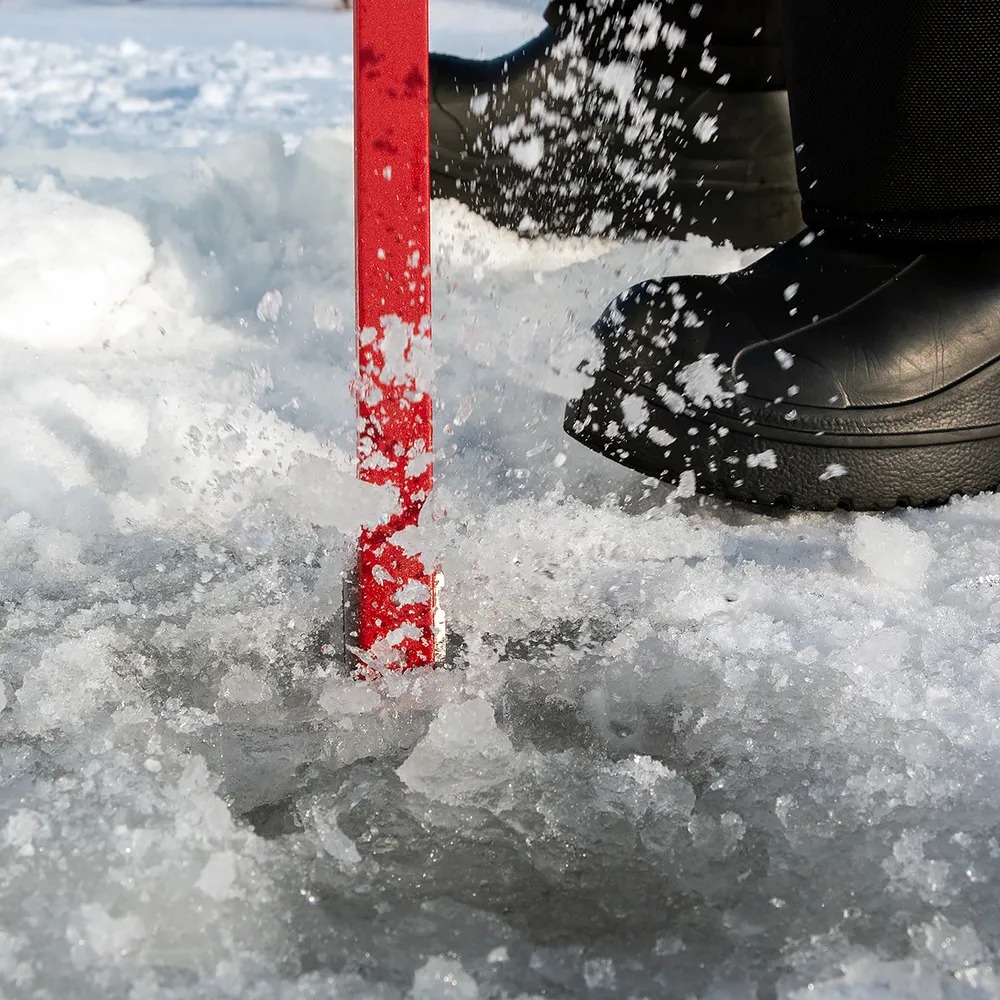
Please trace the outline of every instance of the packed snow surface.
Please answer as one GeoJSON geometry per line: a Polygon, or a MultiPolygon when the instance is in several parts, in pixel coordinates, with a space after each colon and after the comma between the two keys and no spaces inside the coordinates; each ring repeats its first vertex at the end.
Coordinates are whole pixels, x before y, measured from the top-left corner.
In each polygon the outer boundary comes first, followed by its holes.
{"type": "MultiPolygon", "coordinates": [[[[380,517],[386,498],[353,480],[350,16],[317,4],[7,3],[0,14],[0,636],[0,996],[15,998],[362,998],[434,1000],[647,997],[932,1000],[1000,997],[1000,497],[890,515],[765,515],[644,481],[574,447],[560,432],[563,401],[583,384],[590,325],[608,298],[642,277],[738,267],[745,257],[702,243],[529,242],[493,229],[455,204],[434,205],[438,492],[422,530],[425,549],[445,570],[453,668],[361,685],[346,678],[339,642],[341,581],[359,525],[380,517]]],[[[539,5],[433,0],[435,43],[458,52],[496,54],[537,31],[539,5]]]]}

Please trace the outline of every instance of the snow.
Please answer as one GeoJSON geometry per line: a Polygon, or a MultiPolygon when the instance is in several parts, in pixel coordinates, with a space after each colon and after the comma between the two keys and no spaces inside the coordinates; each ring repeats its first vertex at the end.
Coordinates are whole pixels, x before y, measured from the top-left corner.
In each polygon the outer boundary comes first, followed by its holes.
{"type": "Polygon", "coordinates": [[[718,354],[700,355],[697,360],[686,365],[679,370],[676,377],[678,383],[682,388],[687,401],[698,407],[705,408],[722,405],[732,398],[732,393],[723,388],[722,377],[725,372],[725,366],[719,364],[718,354]]]}
{"type": "Polygon", "coordinates": [[[870,570],[873,576],[888,585],[908,589],[919,589],[924,586],[929,571],[936,557],[934,545],[926,533],[914,530],[902,522],[883,520],[879,522],[865,519],[855,523],[850,549],[853,555],[870,570]]]}
{"type": "MultiPolygon", "coordinates": [[[[497,231],[452,203],[433,206],[438,496],[411,541],[444,566],[453,668],[358,685],[344,675],[338,626],[342,577],[359,525],[377,522],[392,500],[354,479],[349,16],[312,3],[102,3],[8,0],[0,24],[0,459],[0,996],[107,998],[375,998],[578,997],[977,998],[998,996],[1000,731],[1000,498],[990,495],[889,515],[765,515],[644,480],[580,450],[560,432],[564,400],[584,384],[590,325],[613,294],[648,276],[731,269],[750,258],[694,239],[681,244],[528,241],[497,231]]],[[[435,43],[467,54],[503,52],[538,29],[540,4],[433,0],[435,43]]],[[[698,398],[720,391],[715,370],[693,370],[686,386],[698,398]]]]}
{"type": "Polygon", "coordinates": [[[713,116],[702,114],[694,125],[692,130],[694,135],[701,143],[710,143],[718,132],[718,121],[717,116],[713,116]]]}
{"type": "Polygon", "coordinates": [[[476,1000],[479,994],[475,981],[463,968],[461,964],[444,956],[437,956],[430,959],[415,975],[413,989],[411,995],[414,1000],[476,1000]]]}
{"type": "Polygon", "coordinates": [[[92,205],[54,189],[51,180],[32,192],[18,191],[8,177],[0,190],[0,211],[6,221],[0,239],[0,265],[6,280],[0,295],[0,339],[43,348],[79,347],[100,334],[106,314],[115,311],[135,287],[143,282],[153,263],[153,251],[144,230],[133,217],[112,209],[92,205]],[[93,255],[93,246],[108,248],[99,256],[93,255]],[[79,233],[88,233],[88,243],[79,240],[79,233]]]}
{"type": "Polygon", "coordinates": [[[746,459],[747,467],[754,468],[776,469],[778,460],[776,455],[772,449],[767,449],[759,453],[747,455],[746,459]]]}

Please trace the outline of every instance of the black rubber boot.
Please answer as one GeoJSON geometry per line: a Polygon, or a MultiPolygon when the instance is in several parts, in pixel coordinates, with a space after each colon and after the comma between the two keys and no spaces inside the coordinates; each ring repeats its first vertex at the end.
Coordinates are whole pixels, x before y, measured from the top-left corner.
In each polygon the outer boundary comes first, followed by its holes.
{"type": "Polygon", "coordinates": [[[549,28],[522,49],[490,62],[431,55],[431,171],[434,196],[456,198],[496,224],[529,234],[683,237],[694,233],[741,248],[771,246],[795,234],[802,227],[786,94],[783,90],[733,90],[714,85],[702,72],[666,77],[641,58],[603,64],[587,57],[579,36],[549,28]]]}
{"type": "Polygon", "coordinates": [[[677,482],[686,472],[697,488],[741,500],[811,509],[847,508],[873,510],[941,502],[954,494],[992,490],[1000,483],[1000,250],[953,248],[925,254],[903,248],[872,250],[808,233],[771,253],[749,268],[729,276],[666,278],[634,286],[609,307],[595,329],[604,350],[591,387],[568,408],[565,427],[571,436],[620,463],[659,478],[677,482]]]}

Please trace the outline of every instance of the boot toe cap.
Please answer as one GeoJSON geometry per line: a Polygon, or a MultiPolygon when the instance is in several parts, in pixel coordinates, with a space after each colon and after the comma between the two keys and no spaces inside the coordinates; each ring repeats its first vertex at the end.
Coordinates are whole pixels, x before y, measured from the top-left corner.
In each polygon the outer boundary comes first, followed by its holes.
{"type": "Polygon", "coordinates": [[[722,280],[706,276],[691,276],[675,279],[665,278],[635,285],[611,304],[594,329],[604,349],[603,366],[618,373],[627,383],[651,389],[671,399],[677,397],[694,406],[729,406],[742,387],[734,364],[742,351],[767,339],[722,280]]]}

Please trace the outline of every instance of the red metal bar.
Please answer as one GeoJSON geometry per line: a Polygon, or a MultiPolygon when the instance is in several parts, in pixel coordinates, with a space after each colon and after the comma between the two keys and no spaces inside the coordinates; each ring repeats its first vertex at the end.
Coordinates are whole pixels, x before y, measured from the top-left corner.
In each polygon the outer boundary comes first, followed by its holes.
{"type": "Polygon", "coordinates": [[[405,669],[433,664],[440,653],[436,639],[436,575],[420,555],[404,550],[395,536],[416,524],[433,484],[433,409],[428,361],[431,339],[428,35],[428,0],[355,0],[355,144],[357,341],[359,376],[355,385],[358,417],[358,476],[367,482],[397,490],[399,509],[381,525],[363,531],[359,540],[357,568],[357,645],[369,669],[405,669]]]}

